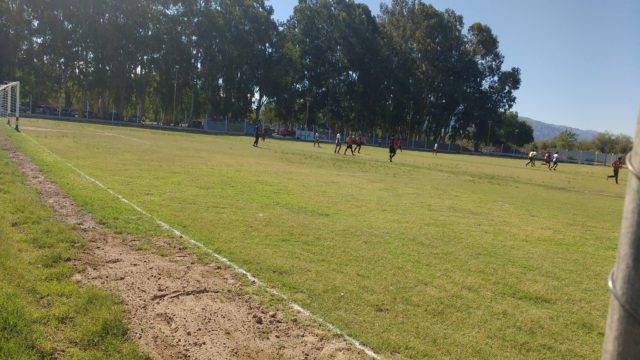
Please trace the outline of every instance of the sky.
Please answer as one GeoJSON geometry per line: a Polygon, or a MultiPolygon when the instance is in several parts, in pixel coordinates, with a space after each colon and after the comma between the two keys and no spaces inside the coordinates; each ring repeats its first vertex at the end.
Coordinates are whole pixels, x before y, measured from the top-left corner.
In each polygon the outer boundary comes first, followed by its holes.
{"type": "MultiPolygon", "coordinates": [[[[634,135],[640,111],[640,0],[424,0],[440,10],[451,8],[464,17],[466,26],[479,22],[489,25],[500,42],[500,49],[505,57],[505,67],[519,67],[522,72],[522,86],[516,94],[518,99],[514,108],[520,115],[556,125],[563,125],[588,130],[606,131],[634,135]]],[[[277,20],[285,20],[291,15],[297,0],[270,0],[277,20]]],[[[366,4],[377,14],[381,3],[391,1],[367,0],[355,0],[366,4]]]]}

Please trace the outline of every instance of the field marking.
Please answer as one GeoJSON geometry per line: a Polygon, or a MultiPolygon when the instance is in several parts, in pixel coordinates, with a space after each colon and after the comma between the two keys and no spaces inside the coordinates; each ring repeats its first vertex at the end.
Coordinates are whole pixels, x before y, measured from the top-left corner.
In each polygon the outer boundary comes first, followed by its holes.
{"type": "Polygon", "coordinates": [[[294,310],[306,316],[310,317],[336,334],[340,336],[371,357],[375,359],[383,359],[380,355],[376,354],[373,350],[354,338],[351,337],[341,330],[327,321],[312,313],[290,299],[285,295],[274,289],[268,286],[249,272],[241,268],[230,260],[207,247],[201,243],[182,233],[161,220],[155,217],[117,193],[83,172],[70,163],[66,161],[46,147],[38,142],[27,134],[22,133],[25,137],[69,167],[87,180],[95,184],[112,195],[154,221],[162,228],[171,232],[180,238],[186,240],[198,248],[211,255],[248,279],[255,284],[261,287],[270,293],[285,300],[294,310]]]}
{"type": "Polygon", "coordinates": [[[74,133],[77,131],[58,129],[54,129],[41,127],[21,126],[20,127],[21,130],[28,130],[46,132],[57,132],[70,133],[74,133]]]}
{"type": "Polygon", "coordinates": [[[149,142],[132,137],[124,135],[108,132],[81,131],[75,130],[70,130],[56,129],[44,127],[22,126],[20,130],[27,130],[45,132],[56,132],[69,133],[80,134],[85,133],[97,135],[118,137],[129,140],[144,144],[151,144],[149,142]]]}

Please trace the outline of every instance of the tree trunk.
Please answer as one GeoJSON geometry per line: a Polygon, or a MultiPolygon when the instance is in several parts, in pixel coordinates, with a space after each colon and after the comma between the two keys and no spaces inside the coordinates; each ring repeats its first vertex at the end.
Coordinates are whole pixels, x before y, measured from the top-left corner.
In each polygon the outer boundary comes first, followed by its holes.
{"type": "Polygon", "coordinates": [[[264,97],[261,91],[258,100],[258,102],[256,106],[256,122],[260,121],[260,116],[261,110],[263,106],[263,99],[264,97]]]}

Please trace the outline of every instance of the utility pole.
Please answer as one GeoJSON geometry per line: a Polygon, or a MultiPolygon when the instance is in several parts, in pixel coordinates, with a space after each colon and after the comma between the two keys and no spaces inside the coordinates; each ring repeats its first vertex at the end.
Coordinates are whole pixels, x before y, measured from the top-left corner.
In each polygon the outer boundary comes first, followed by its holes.
{"type": "Polygon", "coordinates": [[[640,353],[640,113],[637,122],[636,138],[632,152],[627,157],[626,164],[629,172],[627,189],[616,263],[610,275],[608,284],[612,295],[609,304],[609,311],[605,335],[602,359],[628,359],[637,358],[640,353]]]}

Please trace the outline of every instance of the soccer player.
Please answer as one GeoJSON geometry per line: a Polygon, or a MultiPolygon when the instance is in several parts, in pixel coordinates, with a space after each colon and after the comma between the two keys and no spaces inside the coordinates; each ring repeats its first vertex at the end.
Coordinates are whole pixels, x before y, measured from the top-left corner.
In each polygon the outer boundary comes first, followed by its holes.
{"type": "Polygon", "coordinates": [[[340,153],[341,149],[341,134],[339,131],[336,136],[336,142],[335,146],[334,153],[340,153]]]}
{"type": "Polygon", "coordinates": [[[621,169],[623,165],[622,161],[622,157],[618,157],[618,159],[612,162],[611,165],[613,169],[613,175],[607,177],[607,181],[610,178],[615,178],[616,184],[618,184],[618,179],[620,167],[621,169]]]}
{"type": "Polygon", "coordinates": [[[261,129],[261,125],[259,121],[258,121],[255,126],[254,132],[255,131],[254,136],[255,134],[255,140],[253,144],[254,147],[258,147],[258,144],[260,139],[261,129]]]}
{"type": "Polygon", "coordinates": [[[391,163],[393,158],[396,154],[396,141],[395,137],[392,136],[389,140],[389,157],[391,163]]]}
{"type": "Polygon", "coordinates": [[[545,156],[545,165],[549,166],[548,167],[550,171],[551,169],[551,153],[550,151],[546,151],[545,156]]]}
{"type": "Polygon", "coordinates": [[[537,156],[537,152],[534,150],[529,153],[528,161],[529,160],[526,164],[526,165],[527,167],[530,163],[532,167],[535,167],[535,157],[537,156]]]}
{"type": "Polygon", "coordinates": [[[436,142],[434,146],[433,151],[434,155],[437,156],[438,152],[438,143],[436,142]]]}
{"type": "Polygon", "coordinates": [[[320,147],[320,143],[319,134],[316,130],[314,137],[314,148],[315,148],[317,144],[318,149],[320,147]]]}
{"type": "Polygon", "coordinates": [[[347,142],[347,144],[344,154],[345,156],[347,152],[349,150],[351,150],[352,156],[355,155],[353,147],[353,135],[351,134],[350,133],[346,140],[347,142]]]}
{"type": "Polygon", "coordinates": [[[363,143],[361,134],[358,134],[357,138],[356,139],[356,147],[355,149],[359,155],[361,149],[362,143],[363,143]]]}
{"type": "Polygon", "coordinates": [[[549,166],[549,170],[553,170],[554,171],[556,170],[558,165],[559,154],[560,153],[556,152],[555,153],[553,156],[553,164],[549,166]]]}

